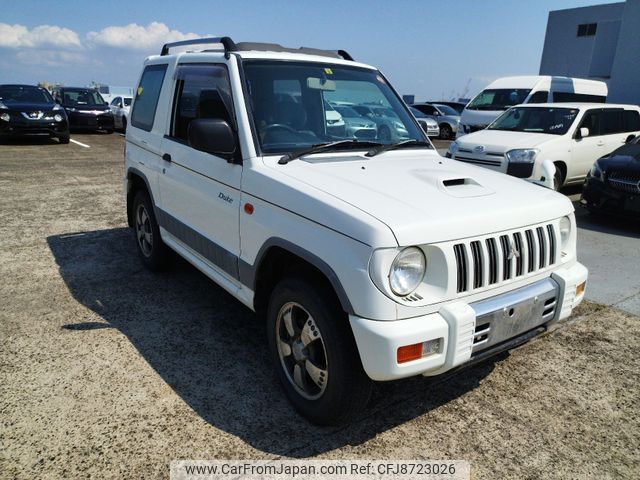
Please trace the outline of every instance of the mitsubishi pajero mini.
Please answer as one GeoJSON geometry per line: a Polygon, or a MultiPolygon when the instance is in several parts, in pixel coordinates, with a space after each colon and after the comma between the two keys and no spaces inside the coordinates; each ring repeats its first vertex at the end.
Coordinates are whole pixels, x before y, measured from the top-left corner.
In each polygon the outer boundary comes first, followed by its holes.
{"type": "Polygon", "coordinates": [[[434,376],[520,344],[567,316],[583,298],[587,271],[576,259],[576,226],[571,202],[563,196],[517,179],[439,156],[413,115],[379,70],[353,60],[347,52],[284,48],[275,44],[236,43],[227,37],[184,41],[164,46],[161,55],[146,58],[136,92],[126,136],[124,183],[128,216],[142,264],[153,270],[164,267],[171,248],[266,321],[268,343],[279,381],[294,407],[314,423],[331,424],[347,421],[365,406],[374,382],[419,375],[434,376]],[[378,105],[391,110],[408,134],[397,142],[376,135],[361,137],[349,129],[329,130],[324,104],[378,105]],[[188,48],[200,43],[206,50],[170,54],[172,47],[188,48]]]}

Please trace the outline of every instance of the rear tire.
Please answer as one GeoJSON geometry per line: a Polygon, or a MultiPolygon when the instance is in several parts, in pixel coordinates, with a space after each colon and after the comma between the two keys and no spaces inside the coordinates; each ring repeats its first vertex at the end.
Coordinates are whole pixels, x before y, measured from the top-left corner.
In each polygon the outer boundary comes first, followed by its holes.
{"type": "Polygon", "coordinates": [[[323,425],[336,425],[348,421],[365,408],[371,393],[372,382],[364,372],[350,326],[334,295],[320,283],[311,281],[304,276],[294,276],[283,280],[275,287],[270,299],[267,312],[268,341],[277,376],[288,398],[298,412],[314,424],[323,425]]]}
{"type": "Polygon", "coordinates": [[[122,132],[125,133],[126,133],[127,125],[127,121],[126,117],[123,116],[122,123],[122,132]]]}
{"type": "Polygon", "coordinates": [[[58,139],[59,143],[62,144],[68,144],[70,141],[70,136],[68,135],[64,136],[59,136],[58,139]]]}
{"type": "Polygon", "coordinates": [[[169,258],[169,249],[164,243],[161,238],[152,203],[146,191],[140,190],[135,195],[132,207],[133,225],[133,230],[135,235],[137,251],[140,258],[145,267],[152,271],[160,271],[166,268],[169,258]]]}

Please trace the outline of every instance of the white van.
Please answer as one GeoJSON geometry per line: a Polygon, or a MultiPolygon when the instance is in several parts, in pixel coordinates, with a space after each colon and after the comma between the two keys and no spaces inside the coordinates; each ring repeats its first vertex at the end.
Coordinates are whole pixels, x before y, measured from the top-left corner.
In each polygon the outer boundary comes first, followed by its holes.
{"type": "Polygon", "coordinates": [[[508,108],[518,104],[537,103],[557,103],[578,102],[605,103],[608,92],[606,82],[575,78],[554,76],[514,76],[500,78],[490,84],[466,105],[460,119],[460,124],[457,131],[457,137],[480,130],[485,128],[508,108]]]}

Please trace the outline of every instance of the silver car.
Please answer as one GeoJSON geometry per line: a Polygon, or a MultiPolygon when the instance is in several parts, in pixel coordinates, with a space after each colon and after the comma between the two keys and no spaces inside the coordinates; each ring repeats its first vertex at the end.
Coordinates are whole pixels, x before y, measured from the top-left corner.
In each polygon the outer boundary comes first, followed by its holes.
{"type": "Polygon", "coordinates": [[[376,139],[378,134],[378,130],[375,122],[365,117],[360,114],[350,106],[337,104],[332,106],[341,116],[345,124],[346,134],[347,136],[361,139],[376,139]]]}
{"type": "Polygon", "coordinates": [[[453,108],[447,105],[442,104],[418,103],[411,106],[437,121],[440,129],[440,138],[447,139],[455,138],[460,118],[460,114],[453,108]]]}
{"type": "Polygon", "coordinates": [[[432,137],[440,137],[440,131],[438,123],[432,118],[426,115],[420,111],[413,107],[409,107],[410,110],[427,135],[427,136],[432,137]]]}

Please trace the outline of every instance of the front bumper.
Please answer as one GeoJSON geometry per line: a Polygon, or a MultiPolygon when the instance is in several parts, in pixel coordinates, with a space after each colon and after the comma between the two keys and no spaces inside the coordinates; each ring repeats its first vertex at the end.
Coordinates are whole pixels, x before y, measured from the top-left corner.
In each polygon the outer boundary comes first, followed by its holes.
{"type": "Polygon", "coordinates": [[[69,135],[69,128],[66,120],[59,122],[52,120],[12,120],[9,122],[0,121],[0,135],[5,136],[47,135],[52,136],[65,135],[69,135]]]}
{"type": "Polygon", "coordinates": [[[573,309],[584,299],[584,290],[576,294],[576,288],[587,280],[588,271],[583,265],[576,263],[569,267],[561,268],[553,272],[550,277],[513,291],[470,304],[458,300],[445,305],[436,313],[397,321],[377,321],[350,316],[350,321],[363,366],[368,376],[374,380],[383,381],[418,375],[434,376],[518,344],[517,339],[525,341],[554,323],[569,316],[573,309]],[[397,352],[399,347],[440,339],[440,350],[422,358],[401,364],[397,363],[397,352]]]}
{"type": "Polygon", "coordinates": [[[75,130],[114,130],[114,118],[112,114],[89,114],[74,112],[68,113],[70,125],[71,128],[75,130]]]}
{"type": "Polygon", "coordinates": [[[621,215],[626,214],[635,217],[640,218],[640,194],[637,194],[615,190],[602,181],[589,176],[586,180],[580,203],[590,211],[615,215],[621,215]]]}

